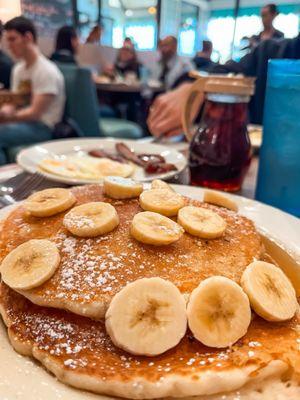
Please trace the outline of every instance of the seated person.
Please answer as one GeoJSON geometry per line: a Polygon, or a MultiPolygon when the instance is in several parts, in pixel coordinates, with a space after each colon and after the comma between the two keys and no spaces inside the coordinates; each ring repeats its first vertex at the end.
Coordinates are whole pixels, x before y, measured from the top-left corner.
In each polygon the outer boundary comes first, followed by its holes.
{"type": "Polygon", "coordinates": [[[24,92],[24,88],[27,88],[31,98],[29,105],[19,109],[10,104],[3,105],[0,109],[0,164],[6,163],[6,159],[4,149],[13,146],[34,143],[51,139],[52,135],[52,130],[55,124],[61,121],[64,109],[65,97],[64,79],[57,66],[41,54],[37,45],[37,37],[35,28],[31,21],[21,16],[14,18],[6,23],[4,27],[5,34],[9,49],[15,58],[19,60],[17,64],[13,67],[11,89],[15,92],[24,92]]]}
{"type": "Polygon", "coordinates": [[[208,71],[211,67],[215,65],[215,64],[211,59],[213,48],[212,42],[205,39],[202,43],[202,51],[198,52],[194,58],[193,61],[198,71],[208,71]]]}
{"type": "Polygon", "coordinates": [[[126,46],[119,49],[118,55],[116,61],[114,65],[114,69],[115,73],[126,79],[126,75],[130,74],[131,75],[135,75],[136,79],[139,80],[141,75],[141,69],[142,65],[138,61],[136,52],[134,49],[134,47],[130,47],[126,46]]]}
{"type": "MultiPolygon", "coordinates": [[[[3,88],[8,89],[10,85],[10,79],[11,71],[13,64],[12,60],[9,57],[6,53],[2,51],[1,46],[0,48],[0,82],[3,86],[3,88]]],[[[0,43],[2,38],[3,26],[1,20],[0,22],[0,43]]]]}
{"type": "MultiPolygon", "coordinates": [[[[262,124],[264,102],[266,85],[268,61],[271,59],[281,58],[296,59],[300,59],[300,33],[296,38],[279,41],[273,40],[267,40],[263,42],[238,62],[231,61],[225,65],[213,68],[211,72],[222,73],[242,73],[247,76],[253,76],[257,77],[257,82],[255,94],[250,105],[251,122],[259,124],[262,124]]],[[[182,121],[182,110],[193,83],[191,82],[186,82],[174,90],[162,95],[158,96],[151,107],[147,122],[149,130],[154,136],[158,136],[162,135],[171,136],[177,135],[183,132],[182,121]]],[[[198,113],[201,105],[198,103],[198,113]]],[[[195,109],[193,115],[198,115],[195,109]]]]}
{"type": "Polygon", "coordinates": [[[126,36],[123,42],[123,46],[121,47],[128,47],[135,48],[135,45],[132,39],[133,38],[127,37],[126,36]]]}
{"type": "Polygon", "coordinates": [[[160,40],[158,45],[158,49],[160,53],[160,59],[156,67],[152,72],[152,79],[162,82],[167,90],[173,89],[184,81],[189,80],[188,74],[194,67],[191,62],[182,58],[178,56],[177,51],[177,39],[172,36],[168,36],[165,38],[160,40]]]}
{"type": "Polygon", "coordinates": [[[79,47],[79,39],[76,30],[71,26],[63,26],[58,30],[56,38],[56,44],[54,53],[51,55],[50,59],[55,62],[68,63],[77,64],[75,57],[78,51],[79,47]]]}

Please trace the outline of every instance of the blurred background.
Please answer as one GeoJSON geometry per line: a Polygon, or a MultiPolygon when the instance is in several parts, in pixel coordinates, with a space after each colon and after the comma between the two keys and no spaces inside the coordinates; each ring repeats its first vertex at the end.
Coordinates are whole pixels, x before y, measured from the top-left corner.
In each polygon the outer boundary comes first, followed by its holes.
{"type": "MultiPolygon", "coordinates": [[[[117,48],[121,47],[125,37],[131,37],[137,50],[147,53],[156,50],[158,38],[172,35],[178,38],[178,51],[181,56],[193,56],[201,46],[202,41],[206,39],[211,40],[214,48],[212,58],[216,62],[225,62],[229,59],[239,60],[245,53],[248,43],[248,39],[262,31],[262,24],[260,15],[261,7],[267,3],[262,0],[151,0],[42,0],[0,0],[0,17],[4,22],[20,13],[34,21],[39,30],[41,45],[44,50],[50,54],[52,50],[55,33],[60,26],[73,23],[78,29],[83,43],[96,23],[101,23],[103,31],[98,44],[110,48],[117,48]],[[237,5],[239,9],[237,19],[235,19],[237,5]]],[[[279,14],[274,23],[274,27],[284,33],[285,38],[291,38],[297,36],[299,29],[300,4],[298,0],[283,0],[276,2],[279,9],[279,14]]]]}

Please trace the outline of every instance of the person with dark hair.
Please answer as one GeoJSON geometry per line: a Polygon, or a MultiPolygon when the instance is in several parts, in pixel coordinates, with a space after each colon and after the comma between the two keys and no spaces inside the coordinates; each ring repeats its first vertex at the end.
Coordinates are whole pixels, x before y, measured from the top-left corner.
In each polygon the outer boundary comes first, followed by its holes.
{"type": "Polygon", "coordinates": [[[277,16],[279,13],[276,5],[274,4],[268,4],[261,9],[261,15],[263,27],[263,31],[258,34],[260,35],[255,35],[254,38],[257,44],[262,41],[265,40],[270,39],[274,39],[276,40],[284,38],[284,34],[280,31],[275,29],[273,25],[274,20],[277,16]]]}
{"type": "Polygon", "coordinates": [[[172,89],[176,87],[181,83],[186,80],[188,80],[188,74],[193,68],[192,62],[179,57],[177,53],[177,47],[178,43],[176,37],[172,36],[168,36],[164,38],[159,40],[158,45],[158,49],[160,53],[160,59],[156,67],[152,72],[152,78],[161,82],[162,82],[167,90],[172,89]]]}
{"type": "Polygon", "coordinates": [[[132,47],[123,47],[119,49],[116,61],[114,65],[114,68],[115,72],[125,78],[127,74],[134,74],[138,80],[139,78],[140,80],[141,68],[142,64],[138,61],[136,52],[134,48],[132,47]]]}
{"type": "Polygon", "coordinates": [[[56,65],[41,54],[37,45],[37,37],[35,27],[31,21],[21,16],[8,21],[4,26],[5,35],[9,50],[18,61],[14,67],[12,72],[11,87],[12,91],[18,93],[25,93],[29,95],[30,101],[28,105],[21,108],[17,108],[11,104],[5,104],[0,109],[0,164],[6,163],[5,149],[12,146],[33,143],[48,140],[52,138],[52,131],[55,124],[61,121],[64,109],[65,97],[64,79],[56,65]]]}
{"type": "Polygon", "coordinates": [[[77,62],[75,58],[79,48],[79,39],[75,28],[71,26],[63,26],[58,30],[56,38],[56,45],[54,53],[52,54],[50,58],[52,61],[66,63],[71,63],[76,64],[77,62]]]}
{"type": "Polygon", "coordinates": [[[127,37],[126,36],[123,42],[123,47],[135,48],[135,45],[132,39],[133,38],[127,37]]]}
{"type": "Polygon", "coordinates": [[[213,46],[212,42],[208,40],[204,40],[202,43],[202,51],[198,52],[194,58],[193,61],[198,71],[206,71],[210,68],[215,64],[211,59],[212,52],[213,50],[213,46]]]}
{"type": "Polygon", "coordinates": [[[0,20],[0,82],[3,86],[3,88],[8,89],[10,85],[10,77],[13,64],[12,60],[10,58],[1,48],[1,43],[3,28],[2,22],[0,20]]]}

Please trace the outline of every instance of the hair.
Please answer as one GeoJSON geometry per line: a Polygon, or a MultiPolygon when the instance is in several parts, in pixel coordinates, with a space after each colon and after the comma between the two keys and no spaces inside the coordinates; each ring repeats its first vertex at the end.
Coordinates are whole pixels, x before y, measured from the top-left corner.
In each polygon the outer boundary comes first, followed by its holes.
{"type": "Polygon", "coordinates": [[[0,39],[1,39],[3,31],[3,25],[1,19],[0,21],[0,39]]]}
{"type": "Polygon", "coordinates": [[[207,40],[203,40],[202,45],[202,51],[205,52],[211,52],[213,49],[213,45],[211,41],[207,40]]]}
{"type": "Polygon", "coordinates": [[[4,28],[5,31],[14,30],[18,32],[20,34],[24,36],[28,32],[32,34],[34,42],[36,42],[37,38],[37,34],[36,29],[33,23],[28,19],[22,16],[20,16],[12,19],[5,23],[4,28]]]}
{"type": "Polygon", "coordinates": [[[173,42],[173,44],[177,46],[178,42],[177,38],[175,36],[169,35],[167,36],[166,36],[162,38],[159,39],[157,44],[158,48],[162,43],[164,40],[169,39],[173,42]]]}
{"type": "Polygon", "coordinates": [[[124,46],[120,48],[117,55],[117,59],[116,62],[119,62],[120,60],[120,54],[122,51],[123,50],[129,51],[131,52],[133,56],[133,60],[131,62],[132,65],[137,65],[138,63],[137,54],[134,48],[132,47],[124,46]]]}
{"type": "Polygon", "coordinates": [[[64,50],[69,50],[72,54],[74,53],[74,49],[72,43],[72,39],[73,39],[77,37],[77,33],[74,27],[70,26],[63,26],[58,30],[56,38],[56,46],[55,51],[64,50]]]}
{"type": "Polygon", "coordinates": [[[173,41],[174,45],[176,45],[177,47],[178,41],[176,37],[171,35],[172,36],[169,36],[172,41],[173,41]]]}
{"type": "Polygon", "coordinates": [[[268,8],[271,14],[276,15],[278,14],[278,8],[276,4],[272,3],[268,4],[263,8],[268,8]]]}

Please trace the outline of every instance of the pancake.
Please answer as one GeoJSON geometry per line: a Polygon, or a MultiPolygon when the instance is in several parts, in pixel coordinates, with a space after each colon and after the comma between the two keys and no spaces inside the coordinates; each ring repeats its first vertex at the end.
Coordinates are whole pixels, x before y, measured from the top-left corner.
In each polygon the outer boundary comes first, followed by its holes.
{"type": "Polygon", "coordinates": [[[211,209],[223,217],[228,224],[225,233],[220,239],[206,240],[185,233],[178,242],[165,246],[153,246],[140,243],[130,236],[129,229],[133,216],[141,210],[137,199],[120,201],[105,197],[100,186],[92,185],[72,189],[78,204],[94,201],[107,201],[116,207],[120,220],[119,226],[109,234],[89,239],[83,239],[72,236],[62,225],[64,213],[52,217],[40,218],[29,216],[25,209],[21,206],[11,213],[4,223],[1,233],[0,260],[16,247],[27,240],[46,238],[56,243],[61,253],[61,262],[55,274],[42,286],[20,293],[37,305],[68,310],[80,315],[96,319],[102,319],[112,298],[128,283],[143,277],[159,277],[169,280],[175,284],[183,294],[189,295],[194,288],[203,280],[214,275],[222,275],[239,282],[245,267],[255,259],[260,259],[263,251],[260,237],[251,221],[229,210],[186,198],[187,203],[211,209]]]}
{"type": "MultiPolygon", "coordinates": [[[[287,323],[269,323],[256,316],[252,322],[247,334],[232,347],[224,350],[207,348],[193,338],[189,331],[176,347],[157,357],[141,357],[130,355],[114,346],[105,331],[104,323],[63,311],[34,305],[23,297],[10,289],[2,283],[0,287],[0,311],[7,326],[10,340],[13,346],[19,353],[32,356],[38,360],[61,381],[75,387],[99,393],[130,398],[158,398],[167,396],[178,397],[221,393],[219,399],[226,399],[225,392],[238,389],[248,382],[265,379],[275,375],[275,383],[281,382],[279,377],[288,372],[288,366],[293,367],[299,374],[299,343],[300,339],[299,316],[287,323]]],[[[300,394],[300,388],[297,388],[297,397],[288,397],[295,400],[300,394]]],[[[272,397],[261,397],[267,400],[276,398],[272,397]]]]}

